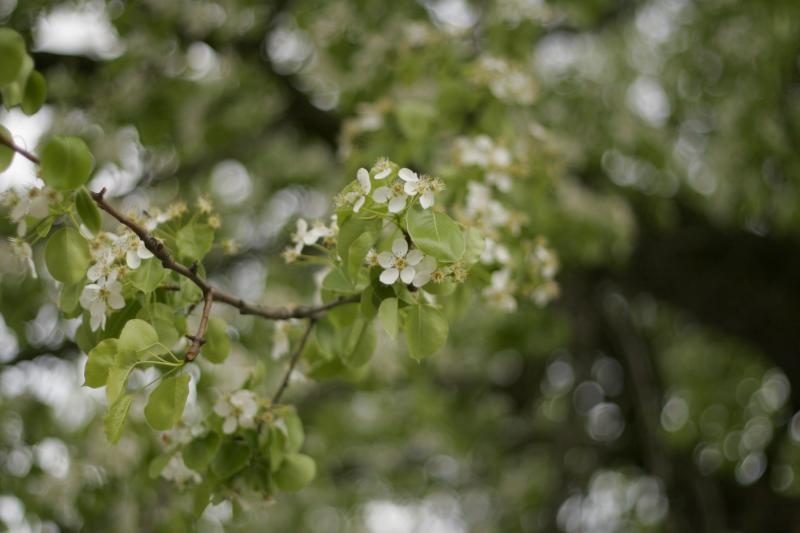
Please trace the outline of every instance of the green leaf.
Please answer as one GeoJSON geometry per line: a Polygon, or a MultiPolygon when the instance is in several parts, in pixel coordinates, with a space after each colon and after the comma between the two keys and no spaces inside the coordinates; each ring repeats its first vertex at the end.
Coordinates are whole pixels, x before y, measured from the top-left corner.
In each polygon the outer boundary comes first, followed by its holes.
{"type": "Polygon", "coordinates": [[[479,260],[485,249],[485,240],[481,231],[474,227],[466,228],[465,238],[466,242],[465,251],[462,259],[464,264],[468,266],[474,264],[479,260]]]}
{"type": "Polygon", "coordinates": [[[116,400],[109,408],[104,420],[105,433],[108,440],[112,444],[118,442],[128,413],[133,399],[131,395],[126,394],[116,400]]]}
{"type": "Polygon", "coordinates": [[[214,237],[214,230],[206,224],[190,224],[181,228],[178,232],[176,238],[176,245],[181,256],[195,260],[200,260],[206,255],[213,245],[214,237]]]}
{"type": "Polygon", "coordinates": [[[367,252],[379,237],[381,232],[381,221],[375,218],[365,219],[358,216],[352,216],[341,225],[337,242],[337,251],[344,263],[346,272],[351,280],[355,281],[358,270],[362,265],[367,252]]]}
{"type": "Polygon", "coordinates": [[[316,465],[313,459],[305,454],[295,453],[286,456],[280,468],[275,474],[274,478],[279,488],[284,491],[289,492],[296,492],[300,490],[310,483],[314,478],[316,474],[316,465]]]}
{"type": "Polygon", "coordinates": [[[370,233],[364,233],[352,243],[348,250],[348,255],[345,261],[345,265],[348,277],[353,281],[357,282],[358,274],[361,269],[365,265],[364,261],[368,252],[374,245],[376,240],[376,236],[370,233]]]}
{"type": "Polygon", "coordinates": [[[189,374],[182,375],[163,379],[150,396],[144,410],[145,418],[153,429],[163,431],[172,428],[180,419],[183,413],[188,394],[189,374]]]}
{"type": "Polygon", "coordinates": [[[186,330],[179,325],[185,317],[176,314],[172,307],[163,303],[157,302],[149,304],[141,309],[136,316],[136,318],[143,320],[151,325],[156,331],[160,344],[168,348],[172,348],[177,343],[181,336],[179,332],[186,330]]]}
{"type": "Polygon", "coordinates": [[[137,360],[141,360],[151,355],[157,355],[165,351],[159,344],[159,338],[155,328],[143,320],[139,319],[131,319],[126,323],[121,332],[119,339],[119,351],[135,354],[137,360]]]}
{"type": "Polygon", "coordinates": [[[108,369],[108,376],[106,382],[106,397],[110,406],[127,390],[127,381],[132,368],[130,365],[124,366],[119,366],[118,362],[120,354],[118,352],[114,365],[108,369]]]}
{"type": "MultiPolygon", "coordinates": [[[[4,171],[9,167],[12,162],[15,153],[16,152],[9,147],[3,144],[0,144],[0,172],[4,171]]],[[[7,140],[12,141],[12,136],[8,129],[0,125],[0,136],[7,140]]]]}
{"type": "Polygon", "coordinates": [[[387,298],[381,302],[378,312],[378,317],[383,328],[389,336],[393,339],[397,337],[399,323],[398,316],[398,302],[397,298],[387,298]]]}
{"type": "Polygon", "coordinates": [[[229,478],[244,468],[248,463],[250,456],[250,449],[244,444],[237,441],[227,441],[221,447],[215,457],[211,467],[212,472],[221,479],[229,478]]]}
{"type": "Polygon", "coordinates": [[[220,436],[216,433],[210,432],[202,437],[196,438],[185,447],[182,452],[185,464],[190,468],[201,473],[205,470],[219,449],[221,441],[220,436]]]}
{"type": "Polygon", "coordinates": [[[356,288],[341,268],[333,268],[323,280],[322,285],[322,289],[339,293],[351,293],[356,292],[356,288]]]}
{"type": "Polygon", "coordinates": [[[287,412],[282,415],[282,418],[286,425],[287,432],[286,435],[286,445],[285,449],[290,452],[298,451],[302,446],[304,439],[304,430],[302,421],[294,409],[287,409],[287,412]]]}
{"type": "Polygon", "coordinates": [[[27,54],[23,37],[15,31],[8,28],[0,28],[0,59],[0,85],[4,85],[12,83],[16,81],[23,66],[24,60],[27,54]]]}
{"type": "Polygon", "coordinates": [[[210,318],[205,337],[205,342],[202,348],[202,355],[208,360],[213,363],[222,363],[228,357],[231,347],[231,342],[227,332],[227,326],[224,320],[216,318],[210,318]]]}
{"type": "Polygon", "coordinates": [[[78,137],[64,136],[58,136],[52,138],[46,143],[41,152],[41,173],[45,183],[57,189],[75,189],[86,183],[90,176],[94,163],[93,157],[84,141],[78,137]]]}
{"type": "Polygon", "coordinates": [[[173,452],[163,454],[156,457],[149,463],[148,468],[148,476],[152,479],[157,478],[175,454],[174,450],[173,452]]]}
{"type": "Polygon", "coordinates": [[[34,70],[29,74],[23,93],[21,106],[24,113],[28,115],[33,115],[41,108],[45,101],[47,93],[46,81],[40,72],[34,70]]]}
{"type": "Polygon", "coordinates": [[[356,368],[362,366],[368,362],[374,351],[376,343],[376,336],[374,327],[372,321],[359,317],[352,325],[347,333],[346,342],[343,348],[340,356],[348,367],[356,368]]]}
{"type": "Polygon", "coordinates": [[[159,287],[169,273],[161,264],[160,260],[155,257],[142,261],[139,267],[131,272],[127,277],[135,287],[144,293],[149,294],[159,287]]]}
{"type": "Polygon", "coordinates": [[[192,497],[192,511],[196,519],[200,518],[200,517],[208,505],[214,488],[215,481],[211,479],[206,479],[195,487],[192,497]]]}
{"type": "Polygon", "coordinates": [[[82,222],[92,233],[96,233],[100,230],[102,221],[100,211],[93,199],[91,197],[89,191],[85,188],[81,188],[76,192],[75,199],[76,210],[82,222]]]}
{"type": "Polygon", "coordinates": [[[65,318],[75,318],[81,314],[82,310],[79,304],[79,299],[85,283],[79,282],[74,284],[66,284],[62,285],[59,295],[58,304],[59,309],[64,313],[65,318]]]}
{"type": "Polygon", "coordinates": [[[115,339],[105,339],[95,346],[88,354],[88,360],[84,369],[85,385],[92,388],[99,388],[106,385],[110,368],[115,365],[115,360],[118,349],[118,341],[115,339]]]}
{"type": "Polygon", "coordinates": [[[435,212],[431,209],[421,209],[417,207],[409,210],[406,217],[407,229],[415,245],[427,254],[431,255],[440,260],[452,262],[459,260],[463,256],[465,249],[465,241],[464,236],[458,224],[444,213],[435,212]]]}
{"type": "Polygon", "coordinates": [[[441,311],[429,305],[414,305],[406,308],[405,335],[411,357],[418,360],[432,354],[444,345],[447,338],[449,326],[447,319],[441,311]]]}
{"type": "Polygon", "coordinates": [[[45,262],[48,270],[54,279],[66,284],[76,283],[84,277],[90,262],[90,256],[88,244],[78,231],[70,227],[65,227],[55,232],[49,239],[45,248],[45,262]]]}
{"type": "Polygon", "coordinates": [[[3,103],[7,110],[14,106],[21,104],[24,96],[24,88],[28,78],[33,69],[33,59],[26,53],[23,58],[21,66],[14,81],[8,84],[0,84],[0,95],[2,93],[3,103]]]}

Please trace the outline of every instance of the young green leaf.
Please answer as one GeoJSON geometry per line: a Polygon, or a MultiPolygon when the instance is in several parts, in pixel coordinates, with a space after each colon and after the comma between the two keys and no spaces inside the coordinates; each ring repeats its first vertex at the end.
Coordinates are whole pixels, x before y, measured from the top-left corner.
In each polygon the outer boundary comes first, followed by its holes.
{"type": "Polygon", "coordinates": [[[206,224],[193,223],[182,227],[178,232],[176,238],[176,242],[180,255],[189,259],[198,260],[202,259],[212,247],[214,239],[214,230],[206,224]]]}
{"type": "Polygon", "coordinates": [[[127,277],[135,287],[144,293],[149,294],[159,287],[169,273],[161,264],[160,260],[156,258],[151,258],[143,261],[137,269],[132,271],[127,277]]]}
{"type": "Polygon", "coordinates": [[[209,321],[205,338],[205,343],[202,348],[202,355],[208,360],[213,363],[221,363],[228,357],[231,347],[231,342],[227,332],[227,326],[224,320],[212,317],[209,321]]]}
{"type": "Polygon", "coordinates": [[[427,254],[431,255],[442,261],[457,261],[463,256],[465,249],[465,241],[464,236],[458,224],[444,213],[435,212],[431,209],[415,208],[409,210],[406,217],[407,230],[415,245],[427,254]]]}
{"type": "Polygon", "coordinates": [[[105,433],[108,440],[112,444],[118,442],[128,413],[133,399],[131,395],[126,394],[119,398],[113,403],[110,406],[104,420],[105,433]]]}
{"type": "Polygon", "coordinates": [[[38,111],[42,106],[46,98],[47,91],[45,79],[40,72],[34,70],[29,74],[23,93],[21,105],[23,112],[27,115],[32,115],[38,111]]]}
{"type": "Polygon", "coordinates": [[[25,58],[27,54],[23,37],[15,31],[8,28],[0,28],[0,59],[0,85],[4,85],[12,83],[17,80],[25,58]]]}
{"type": "Polygon", "coordinates": [[[302,489],[312,481],[316,474],[316,465],[313,459],[306,455],[298,453],[294,453],[285,457],[280,468],[275,474],[274,478],[279,488],[284,491],[289,492],[296,492],[302,489]]]}
{"type": "Polygon", "coordinates": [[[378,312],[379,319],[383,328],[392,339],[395,339],[398,332],[399,321],[398,318],[398,302],[397,298],[387,298],[381,302],[378,312]]]}
{"type": "Polygon", "coordinates": [[[100,211],[93,199],[91,197],[87,189],[81,188],[76,192],[75,199],[76,210],[82,222],[92,233],[96,233],[100,230],[102,220],[100,211]]]}
{"type": "Polygon", "coordinates": [[[156,332],[160,343],[166,347],[171,348],[177,343],[181,336],[179,331],[185,331],[185,327],[182,327],[181,323],[185,317],[176,314],[171,306],[159,302],[148,304],[137,313],[136,318],[143,320],[152,326],[156,332]]]}
{"type": "Polygon", "coordinates": [[[161,382],[151,394],[144,410],[145,417],[150,426],[157,430],[162,431],[172,428],[181,418],[189,392],[188,387],[190,376],[186,374],[165,378],[161,382]]]}
{"type": "Polygon", "coordinates": [[[147,356],[163,353],[164,349],[158,346],[159,338],[155,328],[143,320],[139,319],[131,319],[124,325],[119,338],[119,352],[129,352],[135,354],[138,360],[142,360],[147,356]]]}
{"type": "Polygon", "coordinates": [[[55,232],[49,239],[45,248],[45,262],[48,270],[53,278],[60,282],[69,284],[77,282],[83,278],[88,268],[90,262],[89,245],[76,229],[69,227],[65,227],[55,232]]]}
{"type": "Polygon", "coordinates": [[[148,465],[148,476],[152,479],[157,478],[175,454],[174,450],[173,452],[166,453],[155,457],[148,465]]]}
{"type": "Polygon", "coordinates": [[[195,439],[184,448],[182,453],[185,464],[190,468],[198,472],[203,472],[209,464],[219,449],[221,441],[220,436],[216,433],[210,432],[204,436],[195,439]]]}
{"type": "Polygon", "coordinates": [[[57,189],[75,189],[86,183],[91,173],[94,162],[93,157],[84,141],[78,137],[64,136],[57,136],[50,139],[44,146],[41,152],[41,173],[45,183],[57,189]]]}
{"type": "Polygon", "coordinates": [[[250,458],[250,450],[245,444],[235,441],[227,441],[221,446],[212,463],[211,470],[218,478],[223,479],[229,478],[244,468],[247,464],[250,458]]]}
{"type": "MultiPolygon", "coordinates": [[[[4,144],[0,144],[0,172],[4,171],[9,167],[16,152],[4,144]]],[[[0,136],[7,140],[11,141],[12,137],[11,133],[4,127],[0,125],[0,136]]]]}
{"type": "Polygon", "coordinates": [[[420,304],[406,307],[405,335],[411,357],[418,360],[432,354],[444,345],[447,338],[449,326],[446,318],[442,312],[432,306],[420,304]]]}
{"type": "Polygon", "coordinates": [[[124,354],[117,353],[114,365],[109,368],[106,383],[106,396],[108,404],[111,405],[126,391],[128,378],[132,369],[131,365],[119,366],[120,355],[124,354]]]}
{"type": "Polygon", "coordinates": [[[88,352],[88,360],[84,369],[85,385],[92,388],[99,388],[106,385],[110,368],[115,364],[115,360],[118,349],[118,341],[115,339],[105,339],[88,352]]]}

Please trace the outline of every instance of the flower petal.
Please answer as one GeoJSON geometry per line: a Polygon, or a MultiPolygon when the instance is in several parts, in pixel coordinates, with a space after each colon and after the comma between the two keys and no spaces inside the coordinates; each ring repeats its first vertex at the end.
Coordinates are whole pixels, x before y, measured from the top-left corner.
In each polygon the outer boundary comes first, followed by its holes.
{"type": "Polygon", "coordinates": [[[237,425],[237,421],[236,417],[231,415],[226,418],[223,425],[223,431],[225,434],[229,434],[233,433],[236,429],[237,425]]]}
{"type": "Polygon", "coordinates": [[[391,252],[385,251],[380,253],[377,257],[378,264],[385,269],[391,268],[391,267],[394,262],[394,256],[391,252]]]}
{"type": "Polygon", "coordinates": [[[358,213],[361,207],[364,205],[365,201],[365,196],[359,196],[353,206],[353,211],[354,213],[358,213]]]}
{"type": "Polygon", "coordinates": [[[418,182],[407,182],[404,186],[404,191],[406,195],[412,196],[416,195],[418,191],[418,182]]]}
{"type": "Polygon", "coordinates": [[[395,256],[399,258],[401,257],[405,257],[408,251],[408,244],[404,238],[398,238],[393,241],[392,246],[392,251],[395,256]]]}
{"type": "Polygon", "coordinates": [[[391,196],[391,192],[389,188],[385,186],[380,187],[373,192],[372,196],[375,201],[379,203],[386,203],[391,196]]]}
{"type": "Polygon", "coordinates": [[[389,204],[389,211],[393,213],[399,213],[404,209],[406,204],[406,200],[404,196],[399,196],[392,199],[389,204]]]}
{"type": "Polygon", "coordinates": [[[406,257],[406,261],[409,265],[414,266],[418,264],[423,259],[424,255],[421,250],[417,249],[409,251],[406,257]]]}
{"type": "Polygon", "coordinates": [[[370,190],[371,186],[370,184],[369,173],[364,167],[358,169],[357,175],[357,179],[363,190],[367,194],[370,190]]]}
{"type": "Polygon", "coordinates": [[[436,259],[432,256],[425,256],[420,263],[416,265],[415,270],[419,273],[426,273],[431,274],[437,267],[437,263],[436,259]]]}
{"type": "Polygon", "coordinates": [[[422,287],[430,281],[431,275],[429,272],[417,272],[412,282],[413,286],[418,287],[422,287]]]}
{"type": "Polygon", "coordinates": [[[403,180],[407,182],[416,182],[420,180],[417,174],[411,170],[407,168],[403,168],[398,172],[398,176],[403,180]]]}
{"type": "Polygon", "coordinates": [[[391,268],[382,272],[379,278],[381,282],[387,285],[391,285],[396,282],[400,274],[400,272],[395,268],[391,268]]]}
{"type": "Polygon", "coordinates": [[[421,195],[420,200],[420,205],[424,208],[422,209],[427,209],[434,205],[434,196],[432,191],[427,191],[421,195]]]}
{"type": "Polygon", "coordinates": [[[375,179],[378,180],[382,180],[389,176],[393,170],[389,167],[388,167],[383,170],[375,175],[375,179]]]}
{"type": "Polygon", "coordinates": [[[412,266],[408,266],[403,269],[400,275],[401,280],[406,284],[410,283],[414,280],[415,276],[415,270],[412,266]]]}

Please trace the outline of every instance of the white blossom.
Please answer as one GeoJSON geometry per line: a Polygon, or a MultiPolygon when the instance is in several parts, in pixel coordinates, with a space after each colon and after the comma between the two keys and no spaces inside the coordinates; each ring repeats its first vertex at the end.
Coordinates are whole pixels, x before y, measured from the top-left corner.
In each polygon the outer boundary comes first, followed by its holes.
{"type": "Polygon", "coordinates": [[[415,287],[422,287],[430,281],[432,273],[437,269],[437,262],[435,258],[431,256],[424,256],[421,262],[415,266],[415,276],[412,283],[415,287]]]}
{"type": "Polygon", "coordinates": [[[400,180],[397,180],[389,186],[384,186],[380,187],[374,191],[372,197],[378,203],[383,204],[388,202],[388,210],[392,213],[398,213],[405,210],[407,194],[404,189],[404,182],[400,180]]]}
{"type": "Polygon", "coordinates": [[[189,481],[197,483],[203,482],[201,476],[196,472],[188,468],[183,461],[181,453],[176,453],[164,467],[161,472],[161,477],[174,482],[180,485],[184,484],[189,481]]]}
{"type": "Polygon", "coordinates": [[[255,427],[255,417],[258,411],[258,406],[255,395],[251,390],[242,389],[228,396],[220,397],[215,404],[214,408],[214,412],[224,419],[222,431],[226,434],[234,433],[238,427],[247,428],[251,428],[255,427]]]}
{"type": "Polygon", "coordinates": [[[407,168],[402,168],[397,175],[405,182],[404,191],[407,195],[412,196],[419,195],[421,206],[426,209],[434,205],[434,193],[431,179],[425,176],[421,178],[414,172],[407,168]]]}
{"type": "Polygon", "coordinates": [[[416,249],[409,251],[407,242],[403,238],[399,238],[393,241],[391,252],[387,251],[381,252],[378,256],[378,263],[384,269],[379,278],[381,282],[387,285],[392,285],[400,278],[404,284],[408,284],[414,282],[416,275],[416,270],[414,267],[422,262],[424,255],[420,250],[416,249]]]}
{"type": "Polygon", "coordinates": [[[314,224],[310,229],[308,223],[304,218],[299,218],[296,222],[296,231],[292,236],[292,240],[301,250],[303,245],[314,245],[321,237],[326,236],[322,234],[328,232],[324,226],[320,224],[314,224]]]}
{"type": "Polygon", "coordinates": [[[513,295],[516,288],[511,279],[511,271],[507,269],[503,269],[491,273],[491,284],[483,290],[483,295],[491,304],[497,308],[507,312],[514,312],[517,308],[517,303],[513,295]]]}
{"type": "Polygon", "coordinates": [[[92,331],[105,328],[107,314],[110,309],[121,309],[125,304],[124,299],[121,294],[122,288],[122,284],[116,279],[117,275],[116,271],[112,271],[108,276],[97,279],[95,283],[88,284],[84,287],[79,300],[81,306],[89,311],[91,316],[90,326],[92,331]]]}
{"type": "Polygon", "coordinates": [[[357,171],[357,177],[359,189],[353,206],[353,212],[358,213],[360,209],[364,204],[371,190],[371,185],[369,173],[366,169],[362,167],[357,171]]]}
{"type": "Polygon", "coordinates": [[[50,201],[57,201],[59,197],[58,192],[46,188],[30,187],[20,194],[12,189],[3,194],[3,204],[10,208],[10,217],[12,221],[17,224],[17,235],[21,237],[26,233],[27,229],[25,218],[29,216],[39,219],[46,217],[49,213],[49,207],[50,201]]]}
{"type": "Polygon", "coordinates": [[[19,259],[27,264],[33,278],[37,278],[37,274],[34,262],[33,262],[31,246],[24,240],[16,238],[10,238],[9,242],[11,246],[13,254],[19,259]]]}
{"type": "Polygon", "coordinates": [[[126,262],[129,268],[134,269],[138,268],[141,264],[141,260],[152,258],[153,254],[146,248],[145,243],[134,234],[131,234],[127,240],[128,246],[126,254],[126,262]]]}

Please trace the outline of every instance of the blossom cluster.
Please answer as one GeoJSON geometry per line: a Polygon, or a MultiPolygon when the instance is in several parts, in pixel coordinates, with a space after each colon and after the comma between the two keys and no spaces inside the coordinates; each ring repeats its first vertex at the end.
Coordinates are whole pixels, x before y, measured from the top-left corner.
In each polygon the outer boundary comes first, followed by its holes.
{"type": "Polygon", "coordinates": [[[498,99],[513,104],[529,105],[534,102],[538,94],[538,86],[535,80],[521,67],[505,59],[484,54],[477,62],[472,71],[472,80],[487,85],[492,94],[498,99]]]}

